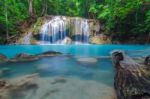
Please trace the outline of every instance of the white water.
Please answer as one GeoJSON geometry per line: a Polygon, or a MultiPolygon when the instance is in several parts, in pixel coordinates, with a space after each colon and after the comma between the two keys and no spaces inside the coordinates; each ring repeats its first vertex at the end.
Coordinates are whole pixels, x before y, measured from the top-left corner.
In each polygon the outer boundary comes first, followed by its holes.
{"type": "Polygon", "coordinates": [[[31,44],[32,32],[28,33],[24,38],[23,37],[22,44],[31,44]]]}
{"type": "Polygon", "coordinates": [[[90,33],[88,32],[90,32],[89,25],[87,19],[76,18],[74,22],[74,34],[76,35],[75,40],[75,44],[86,43],[90,42],[89,41],[89,37],[90,33]]]}
{"type": "Polygon", "coordinates": [[[61,41],[67,36],[66,31],[66,18],[64,17],[56,16],[58,17],[53,17],[52,20],[51,20],[47,22],[42,26],[41,33],[42,34],[41,37],[41,44],[55,44],[60,42],[58,41],[61,41]]]}
{"type": "MultiPolygon", "coordinates": [[[[82,43],[87,44],[89,43],[90,29],[89,24],[87,19],[79,18],[72,18],[61,16],[55,16],[48,20],[41,26],[40,33],[39,32],[40,37],[38,43],[42,45],[53,44],[84,44],[82,43]]],[[[22,40],[22,44],[31,44],[32,33],[28,33],[22,40]]]]}
{"type": "Polygon", "coordinates": [[[90,32],[88,21],[86,19],[78,18],[69,18],[61,16],[57,16],[53,17],[50,21],[49,19],[42,27],[41,30],[40,34],[41,32],[41,39],[40,44],[62,44],[66,43],[64,42],[66,38],[70,38],[71,40],[73,34],[74,36],[74,41],[72,38],[73,43],[77,44],[88,43],[89,41],[89,30],[90,32]],[[68,33],[67,30],[67,26],[70,27],[72,26],[72,28],[71,29],[69,28],[69,30],[73,30],[70,32],[72,33],[68,33]],[[71,24],[72,19],[73,21],[71,24]],[[69,35],[70,34],[72,35],[69,35]]]}

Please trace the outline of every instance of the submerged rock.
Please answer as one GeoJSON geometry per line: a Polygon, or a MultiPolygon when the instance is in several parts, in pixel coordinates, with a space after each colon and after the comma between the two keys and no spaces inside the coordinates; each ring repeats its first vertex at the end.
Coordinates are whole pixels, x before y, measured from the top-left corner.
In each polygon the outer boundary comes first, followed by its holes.
{"type": "Polygon", "coordinates": [[[26,58],[31,56],[31,55],[24,53],[23,53],[16,55],[15,59],[16,58],[26,58]]]}
{"type": "Polygon", "coordinates": [[[26,93],[29,92],[29,93],[34,94],[38,88],[38,83],[37,85],[35,81],[34,83],[33,76],[32,78],[28,78],[26,77],[22,79],[20,78],[18,81],[17,79],[13,81],[0,80],[0,99],[26,99],[25,96],[26,98],[26,93]]]}
{"type": "Polygon", "coordinates": [[[77,58],[77,62],[81,63],[82,64],[96,64],[98,60],[96,58],[86,57],[84,58],[77,58]]]}
{"type": "Polygon", "coordinates": [[[0,71],[0,77],[3,77],[3,73],[4,72],[0,71]]]}
{"type": "Polygon", "coordinates": [[[46,51],[48,52],[45,52],[41,54],[40,54],[37,56],[44,57],[53,56],[62,55],[62,53],[60,52],[50,51],[46,51]]]}
{"type": "Polygon", "coordinates": [[[136,57],[138,58],[133,58],[133,60],[139,64],[143,64],[144,62],[144,58],[140,57],[136,57]]]}
{"type": "Polygon", "coordinates": [[[67,79],[61,78],[56,78],[55,81],[51,82],[51,84],[64,83],[68,82],[65,80],[67,79]]]}
{"type": "Polygon", "coordinates": [[[72,77],[67,76],[59,77],[61,76],[49,77],[40,77],[36,75],[38,74],[32,74],[34,75],[30,75],[12,79],[4,82],[4,84],[2,81],[2,88],[0,88],[0,99],[117,99],[115,96],[114,90],[112,86],[109,86],[100,82],[99,82],[92,80],[87,80],[81,79],[77,77],[71,76],[72,77]]]}
{"type": "Polygon", "coordinates": [[[6,75],[10,75],[12,72],[10,68],[4,68],[0,70],[0,77],[2,77],[6,75]]]}
{"type": "Polygon", "coordinates": [[[25,62],[38,60],[40,58],[44,57],[53,56],[62,55],[62,53],[53,51],[47,51],[49,52],[45,52],[37,55],[32,55],[24,53],[21,53],[17,55],[13,58],[7,61],[12,62],[25,62]]]}
{"type": "Polygon", "coordinates": [[[37,56],[31,55],[24,53],[20,53],[22,54],[15,55],[17,56],[9,60],[11,62],[20,62],[31,61],[38,60],[40,58],[37,56]]]}
{"type": "Polygon", "coordinates": [[[4,80],[0,80],[0,89],[4,87],[5,87],[7,82],[4,80]]]}
{"type": "Polygon", "coordinates": [[[45,64],[37,66],[37,70],[40,72],[47,72],[51,71],[51,69],[52,67],[47,64],[45,64]]]}

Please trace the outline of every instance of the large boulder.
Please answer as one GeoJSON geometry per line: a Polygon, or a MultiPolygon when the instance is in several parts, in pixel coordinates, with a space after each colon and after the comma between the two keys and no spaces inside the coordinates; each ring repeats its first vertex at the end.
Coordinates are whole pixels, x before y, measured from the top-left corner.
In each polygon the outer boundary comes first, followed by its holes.
{"type": "Polygon", "coordinates": [[[67,37],[60,43],[65,44],[72,44],[72,42],[71,38],[67,37]]]}
{"type": "Polygon", "coordinates": [[[99,33],[101,26],[100,27],[100,22],[98,20],[90,19],[89,18],[88,24],[89,22],[90,32],[91,34],[89,35],[94,35],[98,33],[99,33]]]}
{"type": "MultiPolygon", "coordinates": [[[[117,99],[150,99],[150,88],[147,86],[150,86],[150,72],[149,74],[150,69],[148,65],[149,65],[149,60],[142,64],[137,63],[134,59],[130,57],[123,52],[118,51],[114,51],[112,54],[112,61],[115,67],[116,71],[114,82],[114,87],[116,91],[117,97],[117,99]]],[[[148,56],[146,59],[147,60],[148,56]]]]}
{"type": "Polygon", "coordinates": [[[112,42],[110,40],[106,35],[102,34],[100,35],[91,37],[90,39],[90,43],[95,44],[110,44],[112,42]]]}
{"type": "Polygon", "coordinates": [[[40,57],[44,57],[55,56],[62,55],[62,53],[61,52],[51,51],[46,51],[48,52],[44,52],[38,55],[40,57]]]}
{"type": "Polygon", "coordinates": [[[146,57],[144,63],[145,65],[150,66],[150,55],[146,57]]]}

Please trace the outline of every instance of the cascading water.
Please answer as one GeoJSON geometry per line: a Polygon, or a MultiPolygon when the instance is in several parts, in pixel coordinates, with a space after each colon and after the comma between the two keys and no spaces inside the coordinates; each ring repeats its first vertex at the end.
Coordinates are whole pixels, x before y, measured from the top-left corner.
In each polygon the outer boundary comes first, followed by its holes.
{"type": "Polygon", "coordinates": [[[62,42],[67,36],[66,28],[67,30],[66,25],[67,25],[66,22],[66,18],[64,17],[56,16],[58,17],[53,17],[52,20],[51,20],[47,22],[42,26],[41,33],[41,44],[61,44],[61,40],[62,42]]]}
{"type": "Polygon", "coordinates": [[[61,16],[56,16],[52,18],[52,19],[48,21],[42,26],[41,30],[40,34],[41,32],[41,43],[39,44],[65,44],[63,43],[67,40],[64,39],[71,39],[72,36],[72,34],[74,39],[71,40],[74,41],[75,44],[82,43],[88,43],[89,41],[89,33],[90,31],[88,21],[87,19],[77,18],[69,18],[61,16]],[[67,32],[67,26],[71,27],[71,26],[73,27],[69,30],[73,31],[70,33],[71,35],[67,32]]]}
{"type": "Polygon", "coordinates": [[[91,31],[90,21],[89,23],[88,19],[80,18],[74,18],[62,16],[52,16],[54,17],[49,17],[45,20],[48,20],[43,22],[46,22],[41,26],[40,31],[39,33],[34,33],[34,31],[32,35],[32,32],[25,35],[23,39],[21,39],[23,45],[24,44],[83,44],[81,43],[87,44],[89,43],[90,29],[91,31]],[[33,40],[34,42],[34,43],[32,42],[33,40]],[[32,41],[30,40],[33,39],[32,41]],[[48,19],[49,18],[51,19],[48,19]]]}
{"type": "Polygon", "coordinates": [[[22,44],[31,44],[31,42],[32,32],[28,33],[22,40],[22,44]]]}
{"type": "Polygon", "coordinates": [[[76,18],[74,22],[73,21],[74,25],[74,30],[75,40],[75,44],[82,43],[89,43],[89,39],[90,31],[88,21],[86,19],[76,18]]]}

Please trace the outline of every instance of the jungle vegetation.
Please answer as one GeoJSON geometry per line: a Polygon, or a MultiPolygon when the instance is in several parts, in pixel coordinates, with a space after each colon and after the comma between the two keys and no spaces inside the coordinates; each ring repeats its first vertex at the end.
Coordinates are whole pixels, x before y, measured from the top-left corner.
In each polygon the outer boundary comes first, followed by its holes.
{"type": "Polygon", "coordinates": [[[22,25],[25,21],[31,24],[35,22],[39,16],[40,17],[47,15],[55,15],[74,16],[83,17],[92,19],[96,19],[103,23],[105,27],[105,31],[104,32],[108,35],[113,37],[117,39],[125,39],[130,38],[134,39],[139,37],[143,40],[142,38],[144,38],[145,42],[150,42],[149,40],[150,36],[150,0],[0,0],[0,42],[1,44],[5,43],[10,39],[18,35],[20,35],[21,31],[21,27],[22,25]]]}

